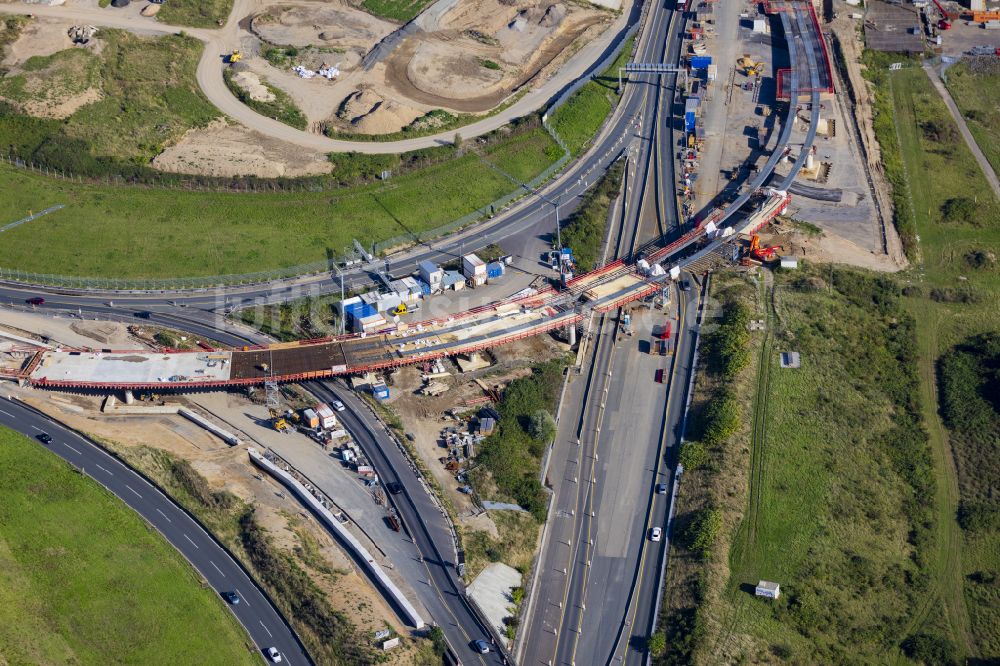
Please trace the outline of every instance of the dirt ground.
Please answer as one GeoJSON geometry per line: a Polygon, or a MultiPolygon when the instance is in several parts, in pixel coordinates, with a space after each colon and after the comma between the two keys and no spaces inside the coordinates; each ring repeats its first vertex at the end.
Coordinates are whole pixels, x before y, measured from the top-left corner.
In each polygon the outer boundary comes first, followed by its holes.
{"type": "MultiPolygon", "coordinates": [[[[206,479],[214,490],[224,489],[253,504],[258,518],[279,547],[295,557],[296,549],[315,545],[324,568],[333,574],[311,570],[312,576],[335,608],[345,613],[360,631],[370,632],[390,626],[402,629],[388,607],[362,576],[355,571],[349,558],[315,519],[273,481],[261,475],[250,462],[244,446],[231,447],[180,416],[168,415],[118,417],[101,415],[99,411],[102,398],[29,390],[20,391],[22,398],[28,403],[71,427],[102,439],[114,448],[126,451],[141,446],[155,447],[187,460],[206,479]]],[[[409,663],[410,650],[396,650],[389,663],[409,663]]],[[[308,564],[300,559],[299,564],[309,569],[308,564]]]]}
{"type": "Polygon", "coordinates": [[[327,124],[341,131],[374,134],[395,132],[435,107],[455,112],[481,113],[492,109],[527,82],[534,84],[546,78],[575,44],[605,29],[612,17],[609,12],[580,4],[508,0],[461,0],[435,20],[421,21],[423,28],[404,38],[383,62],[376,62],[366,69],[361,62],[372,48],[399,27],[342,2],[283,4],[266,8],[243,21],[244,64],[251,71],[288,93],[307,117],[314,131],[327,124]],[[299,51],[287,67],[277,68],[261,56],[269,44],[296,47],[299,51]],[[324,64],[338,67],[342,76],[332,81],[319,77],[304,80],[290,70],[293,63],[315,70],[324,64]]]}
{"type": "Polygon", "coordinates": [[[548,336],[535,336],[491,351],[494,364],[488,368],[463,374],[454,363],[445,363],[445,368],[452,376],[434,380],[452,387],[448,391],[434,397],[416,393],[424,384],[422,378],[423,370],[418,367],[404,367],[393,373],[392,398],[388,403],[392,410],[402,421],[405,431],[413,437],[413,445],[421,459],[444,490],[446,500],[454,507],[460,525],[464,530],[487,531],[495,538],[499,536],[496,526],[487,513],[476,506],[469,495],[459,492],[460,485],[453,473],[446,469],[439,459],[448,453],[443,446],[442,431],[448,427],[455,427],[461,432],[467,431],[466,422],[482,408],[494,404],[489,402],[466,406],[465,401],[480,399],[484,394],[483,390],[472,378],[478,378],[490,387],[504,386],[514,379],[530,374],[526,360],[539,361],[561,354],[565,347],[548,336]],[[456,409],[460,411],[459,418],[452,417],[449,412],[456,409]]]}
{"type": "Polygon", "coordinates": [[[0,330],[5,330],[23,337],[30,337],[51,344],[72,347],[112,346],[118,348],[141,348],[139,341],[130,334],[125,324],[115,322],[82,320],[78,318],[60,317],[4,309],[0,309],[0,330]]]}
{"type": "Polygon", "coordinates": [[[881,272],[896,272],[902,268],[885,254],[876,253],[840,236],[830,233],[824,233],[819,236],[812,235],[793,229],[788,224],[780,223],[766,227],[760,234],[762,244],[783,246],[780,254],[804,258],[810,262],[843,264],[855,266],[881,272]]]}
{"type": "Polygon", "coordinates": [[[324,153],[309,150],[270,138],[248,129],[241,125],[231,125],[220,119],[201,129],[189,130],[178,143],[167,148],[153,160],[152,166],[167,172],[194,173],[224,177],[231,177],[250,174],[260,177],[290,177],[325,174],[331,171],[332,166],[324,153]]]}

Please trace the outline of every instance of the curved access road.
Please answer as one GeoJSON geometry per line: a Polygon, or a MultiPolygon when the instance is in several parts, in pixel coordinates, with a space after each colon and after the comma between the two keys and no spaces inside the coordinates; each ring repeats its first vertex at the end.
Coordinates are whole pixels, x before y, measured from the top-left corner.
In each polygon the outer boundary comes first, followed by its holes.
{"type": "Polygon", "coordinates": [[[127,30],[142,34],[175,34],[182,31],[206,44],[196,71],[197,83],[209,101],[223,113],[246,127],[269,137],[310,149],[326,152],[357,152],[371,154],[394,154],[451,143],[456,129],[466,138],[472,138],[500,128],[516,118],[527,115],[541,108],[575,80],[585,75],[609,50],[622,41],[629,22],[635,18],[629,7],[624,7],[612,25],[597,38],[585,44],[544,84],[531,90],[506,109],[465,126],[430,136],[386,142],[334,139],[300,130],[259,114],[240,102],[226,86],[223,77],[223,56],[240,47],[239,21],[254,11],[260,4],[254,0],[236,0],[226,24],[220,29],[191,28],[160,23],[151,17],[140,16],[137,5],[124,8],[75,7],[13,4],[0,4],[0,13],[29,14],[127,30]]]}
{"type": "Polygon", "coordinates": [[[0,424],[34,439],[44,431],[53,438],[46,448],[90,476],[134,510],[163,535],[191,564],[215,592],[236,591],[242,599],[241,603],[228,606],[261,651],[273,646],[279,650],[285,664],[302,666],[313,663],[303,646],[281,614],[235,559],[190,515],[139,474],[92,441],[50,419],[41,413],[16,401],[0,398],[0,424]]]}

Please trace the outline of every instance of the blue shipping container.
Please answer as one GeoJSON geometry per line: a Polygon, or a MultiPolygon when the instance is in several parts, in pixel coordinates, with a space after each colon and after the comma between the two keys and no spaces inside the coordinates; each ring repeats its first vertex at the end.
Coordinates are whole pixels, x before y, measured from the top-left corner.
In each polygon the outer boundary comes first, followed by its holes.
{"type": "Polygon", "coordinates": [[[373,394],[375,398],[381,401],[389,398],[390,394],[388,387],[384,384],[377,384],[372,387],[373,394]]]}
{"type": "Polygon", "coordinates": [[[685,115],[685,129],[689,132],[694,131],[696,124],[696,120],[694,112],[687,112],[685,115]]]}
{"type": "Polygon", "coordinates": [[[708,66],[712,64],[712,56],[693,56],[690,60],[690,65],[692,69],[707,69],[708,66]]]}

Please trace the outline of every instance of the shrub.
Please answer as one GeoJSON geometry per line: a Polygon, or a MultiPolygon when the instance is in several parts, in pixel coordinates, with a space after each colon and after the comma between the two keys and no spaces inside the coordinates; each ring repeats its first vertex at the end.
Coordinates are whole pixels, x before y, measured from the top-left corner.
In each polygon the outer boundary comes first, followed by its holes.
{"type": "Polygon", "coordinates": [[[971,199],[967,197],[956,197],[947,199],[941,206],[942,218],[944,222],[955,223],[964,223],[968,224],[975,223],[977,218],[978,205],[971,199]]]}
{"type": "Polygon", "coordinates": [[[685,471],[690,471],[702,466],[707,461],[707,453],[704,445],[699,442],[685,442],[680,451],[679,460],[685,471]]]}
{"type": "Polygon", "coordinates": [[[661,633],[656,633],[648,637],[647,642],[647,648],[653,656],[660,656],[665,653],[667,647],[665,634],[661,633]]]}
{"type": "Polygon", "coordinates": [[[682,536],[683,545],[688,549],[697,553],[702,557],[707,557],[722,526],[722,514],[718,509],[704,508],[695,513],[682,536]]]}
{"type": "Polygon", "coordinates": [[[913,660],[929,666],[949,666],[958,664],[956,646],[949,640],[940,636],[921,633],[909,637],[904,640],[901,647],[906,655],[913,660]]]}
{"type": "Polygon", "coordinates": [[[544,443],[548,443],[555,434],[557,426],[553,416],[546,410],[542,409],[537,411],[531,416],[528,429],[530,435],[536,439],[544,443]]]}

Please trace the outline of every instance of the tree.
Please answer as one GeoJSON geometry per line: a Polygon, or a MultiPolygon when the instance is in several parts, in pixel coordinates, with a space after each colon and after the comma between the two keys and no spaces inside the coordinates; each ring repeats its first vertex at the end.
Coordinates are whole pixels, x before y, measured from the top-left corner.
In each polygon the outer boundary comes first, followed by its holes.
{"type": "Polygon", "coordinates": [[[555,420],[547,410],[541,409],[534,412],[530,418],[528,431],[531,436],[537,440],[546,443],[552,439],[556,433],[557,427],[555,420]]]}
{"type": "Polygon", "coordinates": [[[647,638],[647,648],[653,656],[660,656],[664,654],[666,650],[666,638],[664,634],[660,633],[656,633],[647,638]]]}
{"type": "Polygon", "coordinates": [[[441,627],[434,625],[428,632],[427,637],[432,643],[434,652],[439,656],[443,657],[447,651],[447,644],[444,637],[443,631],[441,627]]]}

